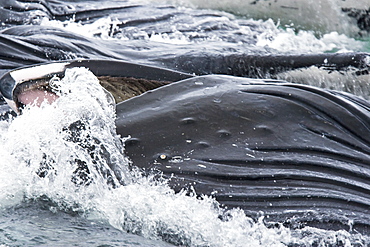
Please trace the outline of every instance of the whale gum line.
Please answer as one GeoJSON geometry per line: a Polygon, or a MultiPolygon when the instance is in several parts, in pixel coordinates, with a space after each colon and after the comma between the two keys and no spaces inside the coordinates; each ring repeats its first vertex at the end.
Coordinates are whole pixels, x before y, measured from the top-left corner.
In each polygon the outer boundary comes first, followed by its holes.
{"type": "Polygon", "coordinates": [[[113,95],[117,104],[130,98],[143,94],[143,93],[156,88],[169,84],[170,82],[153,80],[141,79],[130,77],[119,77],[103,76],[99,76],[98,78],[101,85],[113,95]]]}

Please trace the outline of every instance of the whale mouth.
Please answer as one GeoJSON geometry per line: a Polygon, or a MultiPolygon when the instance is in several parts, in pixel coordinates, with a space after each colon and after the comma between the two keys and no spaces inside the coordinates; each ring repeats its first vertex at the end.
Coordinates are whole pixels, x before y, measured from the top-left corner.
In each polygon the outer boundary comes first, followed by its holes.
{"type": "Polygon", "coordinates": [[[117,103],[142,94],[146,92],[168,84],[193,77],[193,75],[166,69],[129,63],[121,61],[99,60],[85,60],[80,60],[62,61],[29,66],[10,71],[0,77],[0,92],[7,104],[19,115],[23,107],[29,105],[41,106],[42,102],[51,103],[58,99],[58,88],[53,85],[53,78],[63,79],[66,69],[76,67],[86,67],[97,76],[108,97],[114,105],[117,103]]]}
{"type": "Polygon", "coordinates": [[[31,80],[22,82],[17,84],[13,90],[13,100],[19,112],[26,106],[35,106],[40,107],[44,103],[50,104],[57,100],[59,97],[55,88],[50,87],[50,78],[41,78],[43,79],[31,80]]]}
{"type": "Polygon", "coordinates": [[[12,71],[4,75],[0,80],[0,91],[5,100],[8,104],[17,114],[21,114],[22,109],[26,106],[39,106],[44,102],[51,104],[58,98],[56,89],[51,86],[50,83],[51,79],[56,76],[59,77],[63,76],[69,62],[62,62],[60,63],[55,63],[26,67],[12,71]]]}
{"type": "MultiPolygon", "coordinates": [[[[5,100],[12,109],[14,111],[19,115],[26,106],[35,106],[40,107],[43,103],[50,104],[54,102],[59,98],[58,93],[58,88],[53,84],[54,79],[61,79],[64,75],[65,71],[71,63],[69,62],[58,62],[56,63],[51,63],[21,68],[10,72],[4,75],[0,80],[0,91],[5,100]]],[[[110,97],[114,103],[114,99],[111,95],[110,97]]],[[[109,92],[106,92],[108,97],[109,92]]]]}

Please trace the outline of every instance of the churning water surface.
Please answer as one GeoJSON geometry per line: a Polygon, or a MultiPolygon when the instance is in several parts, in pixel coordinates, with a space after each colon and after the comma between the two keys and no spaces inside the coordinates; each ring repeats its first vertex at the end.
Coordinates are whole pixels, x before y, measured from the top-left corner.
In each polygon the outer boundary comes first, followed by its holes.
{"type": "MultiPolygon", "coordinates": [[[[268,228],[263,222],[263,212],[259,221],[250,219],[239,209],[223,210],[214,199],[208,197],[198,198],[196,193],[175,193],[166,185],[166,181],[142,176],[138,170],[128,168],[133,165],[124,155],[123,138],[115,134],[115,115],[114,108],[92,73],[83,68],[75,68],[67,71],[63,80],[54,79],[55,86],[59,87],[61,97],[51,105],[44,105],[40,108],[28,108],[20,117],[0,122],[0,182],[0,199],[1,219],[0,242],[7,246],[165,246],[169,245],[204,246],[292,246],[296,245],[335,246],[364,246],[370,242],[366,236],[345,231],[327,231],[308,227],[292,230],[280,225],[268,228]],[[83,121],[84,127],[80,132],[87,146],[95,146],[95,159],[79,144],[70,140],[68,126],[78,121],[83,121]],[[85,186],[80,186],[73,178],[78,167],[76,160],[85,162],[90,172],[91,181],[85,186]],[[115,163],[125,182],[125,186],[117,185],[113,188],[106,175],[112,172],[109,163],[115,163]],[[50,168],[44,177],[39,176],[41,163],[50,168]]],[[[143,30],[124,28],[118,24],[122,23],[113,17],[104,18],[88,23],[43,19],[40,25],[53,25],[82,34],[92,39],[121,40],[145,40],[150,43],[202,44],[207,50],[222,46],[232,49],[240,49],[250,46],[281,51],[315,52],[370,51],[369,42],[334,32],[330,32],[319,36],[311,30],[296,30],[290,27],[281,27],[271,20],[264,21],[241,18],[228,13],[211,10],[200,10],[178,6],[180,12],[209,11],[216,13],[212,19],[193,19],[187,24],[171,19],[165,23],[171,31],[152,32],[148,29],[143,30]],[[207,27],[219,28],[219,32],[205,32],[207,27]]]]}

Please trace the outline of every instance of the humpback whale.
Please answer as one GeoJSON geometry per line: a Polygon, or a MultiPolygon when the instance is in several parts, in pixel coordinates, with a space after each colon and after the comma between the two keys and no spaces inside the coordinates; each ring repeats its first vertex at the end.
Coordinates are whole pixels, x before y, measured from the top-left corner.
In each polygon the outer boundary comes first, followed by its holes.
{"type": "MultiPolygon", "coordinates": [[[[125,27],[134,29],[141,25],[148,34],[153,30],[164,33],[171,32],[171,25],[161,25],[183,14],[171,6],[161,7],[161,13],[142,5],[131,5],[124,1],[105,2],[98,8],[90,1],[23,1],[9,0],[0,3],[0,20],[3,25],[0,32],[0,74],[1,78],[0,91],[13,108],[13,112],[2,100],[0,106],[1,120],[16,115],[20,105],[17,88],[21,89],[28,81],[31,87],[41,79],[48,79],[55,74],[62,75],[64,70],[71,67],[88,67],[102,82],[114,80],[116,84],[143,85],[145,92],[117,104],[117,132],[123,136],[131,136],[125,143],[125,153],[135,165],[150,173],[157,169],[170,179],[170,186],[177,191],[191,187],[196,193],[214,196],[225,208],[240,207],[249,216],[256,218],[264,214],[266,224],[282,223],[292,228],[299,228],[306,225],[327,229],[342,229],[369,234],[369,166],[370,162],[369,137],[369,53],[287,53],[256,46],[254,35],[262,31],[253,24],[245,23],[253,32],[252,36],[239,35],[227,46],[219,46],[208,49],[196,42],[190,45],[150,44],[144,39],[110,41],[88,38],[59,28],[25,24],[37,24],[45,17],[51,20],[68,20],[72,18],[77,22],[88,23],[108,14],[122,19],[116,30],[113,24],[109,32],[112,36],[120,34],[125,27]],[[294,75],[312,67],[320,71],[325,78],[337,73],[340,77],[335,81],[350,80],[348,92],[361,96],[293,83],[297,81],[294,75]],[[365,78],[362,84],[356,85],[358,78],[365,78]],[[144,10],[150,13],[148,18],[141,15],[144,10]],[[44,64],[51,61],[61,62],[44,64]]],[[[369,28],[367,2],[359,6],[350,5],[361,1],[338,1],[340,8],[337,17],[349,22],[355,28],[348,31],[365,35],[369,28]]],[[[302,4],[294,1],[247,1],[251,8],[270,3],[271,9],[289,10],[295,16],[302,4]]],[[[220,30],[216,35],[222,35],[232,23],[225,22],[226,28],[204,24],[201,28],[202,33],[220,30]]],[[[191,18],[206,19],[218,13],[196,12],[191,18]]],[[[330,24],[320,23],[319,29],[338,30],[330,24]]],[[[189,29],[183,28],[182,32],[193,31],[196,26],[192,24],[189,29]]],[[[331,89],[344,90],[341,84],[331,89]]]]}
{"type": "Polygon", "coordinates": [[[28,81],[31,77],[35,80],[59,73],[70,67],[87,67],[98,77],[109,75],[119,79],[122,83],[130,83],[130,78],[158,81],[158,88],[121,102],[116,105],[117,116],[116,125],[118,134],[131,137],[125,142],[125,152],[135,165],[149,172],[159,170],[170,179],[170,186],[177,191],[191,187],[199,194],[212,195],[225,207],[240,207],[251,217],[259,217],[263,211],[267,223],[280,222],[292,228],[308,225],[326,229],[342,229],[358,231],[367,234],[369,230],[370,189],[369,185],[370,143],[370,105],[368,101],[347,93],[327,90],[309,86],[268,79],[253,79],[224,75],[213,75],[197,76],[165,69],[117,61],[93,60],[78,60],[31,66],[9,72],[0,79],[0,91],[8,101],[15,101],[14,94],[18,85],[28,81]],[[44,66],[48,66],[50,73],[45,73],[44,66]],[[26,79],[16,79],[21,73],[26,79]]]}

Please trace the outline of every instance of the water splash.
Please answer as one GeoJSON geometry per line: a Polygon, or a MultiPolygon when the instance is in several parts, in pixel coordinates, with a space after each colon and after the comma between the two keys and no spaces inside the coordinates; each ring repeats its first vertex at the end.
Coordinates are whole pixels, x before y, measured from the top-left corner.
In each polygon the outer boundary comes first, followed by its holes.
{"type": "Polygon", "coordinates": [[[339,34],[338,32],[332,32],[324,34],[320,37],[319,37],[312,31],[301,30],[297,32],[294,28],[290,27],[283,29],[277,25],[275,25],[271,20],[266,22],[271,24],[269,29],[262,33],[257,38],[257,46],[268,47],[283,52],[315,53],[326,52],[334,52],[341,53],[355,51],[361,51],[364,46],[364,42],[358,41],[343,34],[339,34]]]}
{"type": "Polygon", "coordinates": [[[115,111],[114,106],[106,98],[106,93],[102,89],[96,77],[90,72],[86,70],[70,69],[62,80],[53,83],[58,87],[60,97],[53,105],[44,104],[40,107],[30,107],[24,110],[22,115],[8,122],[3,122],[2,139],[3,146],[1,149],[4,153],[2,161],[3,168],[13,170],[12,175],[7,183],[2,183],[5,191],[9,191],[4,188],[10,185],[16,186],[23,184],[23,189],[26,189],[26,198],[46,194],[52,198],[57,197],[68,197],[76,191],[76,185],[85,181],[77,181],[71,178],[81,179],[79,171],[81,164],[86,164],[87,176],[91,177],[95,186],[108,186],[105,180],[111,180],[117,184],[119,183],[110,168],[117,166],[118,170],[114,172],[118,178],[128,182],[128,160],[122,154],[122,146],[121,141],[115,133],[115,125],[114,121],[115,111]],[[76,122],[81,124],[75,128],[81,128],[76,132],[71,131],[71,126],[76,126],[76,122]],[[107,153],[112,155],[107,157],[107,153]]]}

